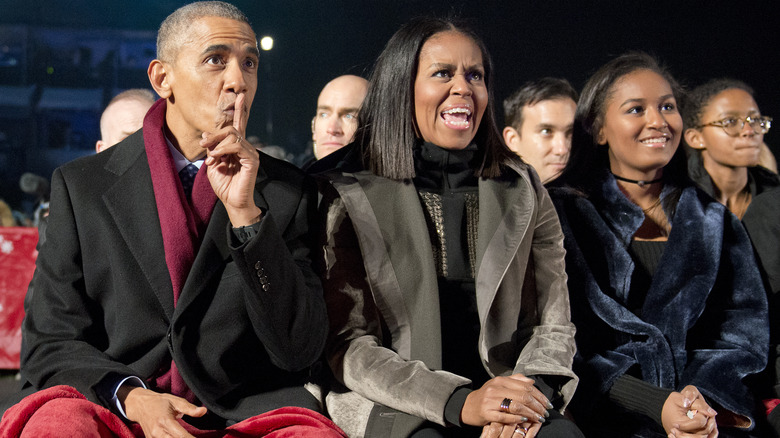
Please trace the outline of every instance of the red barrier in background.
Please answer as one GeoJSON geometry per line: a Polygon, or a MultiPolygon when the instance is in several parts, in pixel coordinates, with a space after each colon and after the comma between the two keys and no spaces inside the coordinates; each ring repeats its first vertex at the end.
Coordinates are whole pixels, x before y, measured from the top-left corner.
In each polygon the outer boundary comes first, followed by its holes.
{"type": "Polygon", "coordinates": [[[38,232],[36,227],[0,227],[0,369],[18,369],[19,365],[21,341],[21,326],[24,315],[23,303],[29,283],[33,275],[37,255],[36,246],[38,239],[38,232]]]}

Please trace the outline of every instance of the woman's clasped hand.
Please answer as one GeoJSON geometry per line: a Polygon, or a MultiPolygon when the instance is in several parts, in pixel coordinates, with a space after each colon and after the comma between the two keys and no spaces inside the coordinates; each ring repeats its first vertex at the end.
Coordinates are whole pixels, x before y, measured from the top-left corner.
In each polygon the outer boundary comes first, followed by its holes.
{"type": "Polygon", "coordinates": [[[496,377],[488,381],[479,389],[469,394],[461,412],[461,420],[466,424],[478,426],[484,426],[483,436],[490,437],[533,436],[549,415],[548,409],[553,409],[552,403],[533,385],[535,381],[519,373],[508,377],[496,377]]]}
{"type": "Polygon", "coordinates": [[[702,437],[713,438],[718,436],[718,431],[716,421],[717,412],[709,406],[695,386],[687,385],[682,391],[671,393],[664,404],[662,412],[662,421],[664,429],[668,432],[669,436],[674,438],[687,437],[702,437]]]}

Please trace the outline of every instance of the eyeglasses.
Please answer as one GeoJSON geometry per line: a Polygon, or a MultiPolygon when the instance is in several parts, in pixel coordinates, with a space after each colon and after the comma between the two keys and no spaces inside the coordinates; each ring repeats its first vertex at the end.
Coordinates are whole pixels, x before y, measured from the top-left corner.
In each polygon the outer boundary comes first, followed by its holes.
{"type": "Polygon", "coordinates": [[[709,126],[715,126],[720,127],[730,136],[739,136],[747,122],[755,132],[759,134],[764,134],[768,132],[771,126],[772,117],[760,116],[755,117],[747,116],[746,118],[730,117],[720,120],[700,125],[696,127],[697,129],[709,126]]]}

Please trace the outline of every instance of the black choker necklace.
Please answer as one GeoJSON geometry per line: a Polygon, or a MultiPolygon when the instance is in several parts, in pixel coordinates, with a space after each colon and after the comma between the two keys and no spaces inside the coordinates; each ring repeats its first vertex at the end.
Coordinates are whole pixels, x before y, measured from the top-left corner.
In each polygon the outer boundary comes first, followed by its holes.
{"type": "Polygon", "coordinates": [[[636,184],[640,187],[644,187],[651,184],[657,183],[662,181],[662,177],[657,179],[648,181],[640,180],[635,180],[622,177],[612,173],[615,179],[626,182],[636,184]]]}

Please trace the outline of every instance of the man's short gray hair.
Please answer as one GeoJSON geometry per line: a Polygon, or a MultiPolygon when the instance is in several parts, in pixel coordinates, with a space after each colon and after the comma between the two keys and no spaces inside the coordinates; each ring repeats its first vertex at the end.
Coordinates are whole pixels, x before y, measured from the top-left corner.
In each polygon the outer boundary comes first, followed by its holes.
{"type": "Polygon", "coordinates": [[[195,21],[204,17],[221,17],[243,22],[251,26],[247,16],[233,5],[219,1],[200,1],[183,6],[172,13],[164,20],[159,29],[157,39],[157,58],[165,62],[173,62],[176,57],[188,34],[187,29],[195,21]]]}

